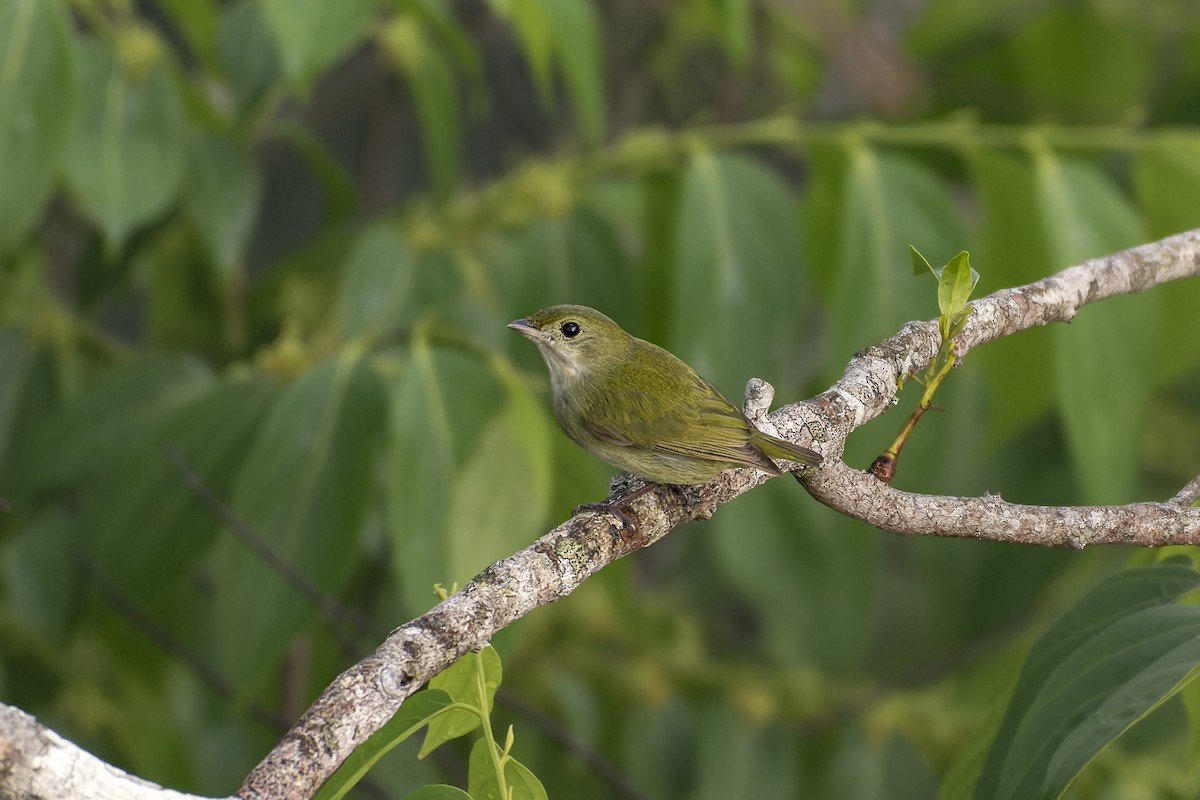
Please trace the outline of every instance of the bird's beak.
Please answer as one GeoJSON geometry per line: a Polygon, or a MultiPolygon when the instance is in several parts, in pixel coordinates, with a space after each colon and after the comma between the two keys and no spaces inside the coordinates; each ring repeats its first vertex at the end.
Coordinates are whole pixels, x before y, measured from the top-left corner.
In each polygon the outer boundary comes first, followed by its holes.
{"type": "Polygon", "coordinates": [[[536,339],[541,338],[541,331],[533,325],[525,318],[521,318],[508,323],[506,327],[514,330],[531,339],[536,339]]]}

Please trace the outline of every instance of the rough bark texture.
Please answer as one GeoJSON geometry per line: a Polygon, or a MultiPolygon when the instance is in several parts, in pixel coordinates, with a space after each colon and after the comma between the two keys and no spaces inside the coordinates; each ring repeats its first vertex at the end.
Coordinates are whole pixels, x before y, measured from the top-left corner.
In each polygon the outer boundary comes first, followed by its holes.
{"type": "MultiPolygon", "coordinates": [[[[248,777],[237,795],[246,800],[309,798],[348,755],[386,722],[414,691],[469,650],[483,647],[498,630],[540,606],[572,593],[585,579],[616,559],[651,544],[688,519],[711,516],[715,508],[768,479],[766,473],[734,469],[686,495],[661,487],[643,496],[628,508],[639,524],[637,533],[624,537],[618,521],[606,513],[587,513],[561,524],[527,548],[492,565],[463,589],[424,615],[394,630],[373,654],[340,675],[248,777]]],[[[1110,507],[1045,508],[1010,504],[993,495],[978,498],[925,496],[899,491],[839,461],[848,434],[891,407],[901,378],[926,368],[939,345],[936,322],[911,322],[892,337],[853,356],[839,383],[811,401],[790,405],[767,417],[772,390],[762,380],[747,386],[746,413],[764,429],[820,451],[827,465],[797,473],[801,482],[820,502],[878,527],[916,535],[959,536],[1060,547],[1119,542],[1147,545],[1200,543],[1200,509],[1188,507],[1200,496],[1200,477],[1167,502],[1110,507]]],[[[958,338],[959,356],[980,345],[1034,326],[1072,319],[1083,305],[1200,273],[1200,231],[1194,231],[1076,266],[1031,285],[1000,291],[975,302],[971,317],[958,338]]],[[[12,709],[0,723],[0,797],[31,798],[188,797],[146,784],[115,794],[96,793],[78,776],[105,773],[122,781],[135,781],[66,743],[23,714],[12,709]],[[60,758],[72,768],[53,772],[48,764],[60,758]]],[[[614,482],[613,494],[624,494],[636,480],[626,476],[614,482]]]]}

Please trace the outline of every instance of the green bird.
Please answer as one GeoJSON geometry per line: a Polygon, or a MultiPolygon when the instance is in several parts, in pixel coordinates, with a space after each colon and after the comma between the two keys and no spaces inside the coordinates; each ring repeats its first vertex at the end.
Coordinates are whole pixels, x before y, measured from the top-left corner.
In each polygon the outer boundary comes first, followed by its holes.
{"type": "MultiPolygon", "coordinates": [[[[667,350],[629,334],[603,313],[583,305],[556,305],[507,324],[535,343],[550,372],[554,415],[565,434],[584,449],[613,466],[656,484],[691,485],[706,482],[728,468],[753,467],[777,476],[784,473],[772,459],[818,465],[823,460],[819,453],[761,432],[709,382],[667,350]]],[[[630,524],[630,518],[620,510],[649,486],[610,504],[589,504],[576,509],[595,508],[611,511],[630,524]]]]}

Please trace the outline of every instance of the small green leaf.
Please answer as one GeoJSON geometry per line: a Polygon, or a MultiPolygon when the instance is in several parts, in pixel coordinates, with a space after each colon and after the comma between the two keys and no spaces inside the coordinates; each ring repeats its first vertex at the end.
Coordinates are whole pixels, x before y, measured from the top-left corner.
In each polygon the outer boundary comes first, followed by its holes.
{"type": "Polygon", "coordinates": [[[446,709],[453,701],[444,691],[430,688],[416,693],[403,703],[392,718],[354,751],[324,784],[315,796],[313,800],[339,800],[355,786],[381,757],[421,728],[428,724],[446,709]]]}
{"type": "Polygon", "coordinates": [[[910,253],[913,269],[913,275],[918,277],[923,275],[927,272],[933,274],[936,278],[940,278],[939,271],[934,269],[925,257],[916,249],[914,245],[909,244],[910,253]]]}
{"type": "Polygon", "coordinates": [[[943,268],[939,277],[938,294],[939,307],[942,314],[951,318],[964,308],[978,280],[978,274],[970,267],[968,252],[962,251],[949,261],[947,265],[943,268]]]}
{"type": "MultiPolygon", "coordinates": [[[[494,648],[489,645],[481,651],[468,653],[429,682],[429,688],[443,690],[453,701],[479,710],[485,717],[490,714],[493,705],[495,692],[501,682],[502,670],[500,659],[494,648]]],[[[480,713],[459,709],[452,709],[439,716],[432,722],[418,756],[423,758],[445,742],[469,733],[481,724],[480,713]]]]}
{"type": "MultiPolygon", "coordinates": [[[[481,738],[474,744],[469,758],[468,787],[470,796],[476,800],[502,800],[495,761],[495,757],[486,738],[481,738]]],[[[503,757],[503,774],[512,800],[547,800],[546,790],[532,772],[510,756],[503,757]]]]}

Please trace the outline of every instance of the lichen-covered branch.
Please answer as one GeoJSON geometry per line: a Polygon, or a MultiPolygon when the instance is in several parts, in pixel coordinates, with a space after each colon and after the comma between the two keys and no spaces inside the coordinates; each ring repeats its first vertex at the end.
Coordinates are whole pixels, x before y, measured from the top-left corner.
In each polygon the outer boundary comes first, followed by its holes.
{"type": "MultiPolygon", "coordinates": [[[[250,775],[238,794],[244,798],[308,798],[341,761],[392,715],[407,696],[467,651],[484,646],[496,631],[537,607],[572,593],[582,581],[616,559],[655,542],[683,521],[702,516],[769,478],[764,473],[733,469],[700,488],[692,499],[664,487],[645,495],[629,507],[640,523],[636,535],[623,539],[616,520],[605,514],[585,514],[556,527],[530,547],[489,567],[463,590],[392,633],[373,655],[345,672],[321,696],[284,739],[250,775]]],[[[806,471],[802,480],[817,499],[877,526],[917,534],[954,535],[1061,546],[1082,546],[1098,542],[1174,543],[1198,538],[1197,511],[1180,502],[1085,509],[1050,509],[1011,505],[997,498],[937,498],[899,492],[838,462],[847,435],[891,406],[901,377],[922,370],[938,351],[937,322],[915,322],[904,325],[895,336],[854,356],[839,383],[812,401],[789,405],[762,421],[794,441],[811,435],[813,446],[827,456],[829,467],[806,471]]],[[[974,302],[974,312],[957,340],[960,355],[981,344],[1038,325],[1069,320],[1086,304],[1200,273],[1200,229],[1082,264],[1027,286],[1003,290],[974,302]]],[[[748,413],[758,419],[769,402],[770,389],[759,381],[748,388],[748,413]]]]}
{"type": "MultiPolygon", "coordinates": [[[[484,646],[497,631],[536,608],[567,595],[604,566],[659,539],[686,520],[711,515],[715,508],[768,479],[766,473],[733,469],[688,494],[660,487],[629,506],[639,525],[634,535],[624,535],[617,520],[605,513],[587,513],[559,525],[529,547],[492,565],[460,591],[422,616],[394,630],[373,654],[340,675],[248,777],[237,795],[246,800],[309,799],[344,759],[392,716],[408,696],[466,652],[484,646]]],[[[1200,496],[1200,476],[1167,502],[1105,507],[1054,508],[1013,505],[997,497],[934,497],[898,491],[839,462],[847,436],[893,404],[901,377],[920,372],[936,354],[939,345],[937,322],[911,322],[887,340],[855,355],[834,387],[810,401],[789,405],[767,417],[772,390],[762,380],[747,386],[747,414],[761,426],[821,451],[827,466],[800,472],[801,483],[821,502],[878,527],[916,535],[962,536],[1041,545],[1078,547],[1111,542],[1157,545],[1200,542],[1200,509],[1190,507],[1200,496]]],[[[1039,282],[994,293],[973,303],[974,311],[957,340],[957,353],[1031,327],[1071,319],[1083,305],[1200,273],[1200,229],[1076,266],[1039,282]]],[[[0,710],[0,796],[180,800],[188,797],[132,778],[72,746],[15,709],[0,710]]],[[[625,475],[614,484],[614,493],[623,494],[634,480],[625,475]]]]}

